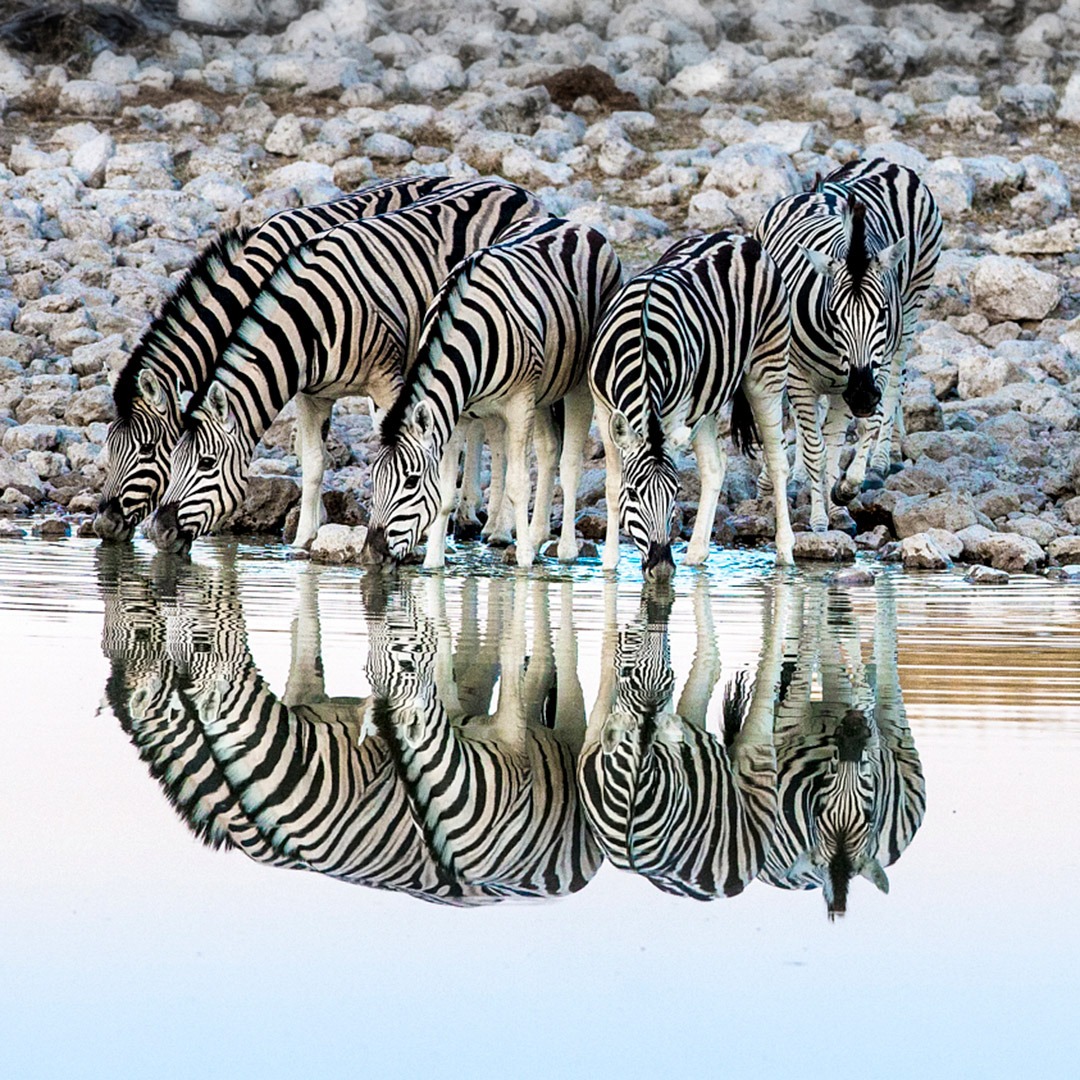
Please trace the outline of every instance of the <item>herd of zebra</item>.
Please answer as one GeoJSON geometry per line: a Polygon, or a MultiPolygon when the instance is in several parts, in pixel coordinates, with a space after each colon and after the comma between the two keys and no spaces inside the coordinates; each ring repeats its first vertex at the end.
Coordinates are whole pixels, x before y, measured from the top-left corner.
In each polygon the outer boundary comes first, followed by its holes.
{"type": "Polygon", "coordinates": [[[103,649],[110,664],[105,700],[172,805],[193,833],[212,846],[237,848],[254,860],[456,905],[567,895],[586,886],[605,859],[669,893],[703,900],[738,895],[754,878],[781,889],[822,889],[830,918],[846,911],[850,883],[860,875],[887,892],[886,868],[899,858],[923,820],[926,787],[901,698],[896,659],[896,611],[887,575],[876,585],[872,653],[864,662],[858,616],[844,591],[780,575],[765,589],[763,641],[755,674],[742,672],[726,684],[718,724],[707,717],[721,673],[708,584],[702,577],[692,593],[697,651],[677,703],[670,645],[671,591],[646,587],[636,617],[619,626],[616,583],[606,581],[600,689],[588,716],[579,675],[573,583],[506,578],[464,580],[456,641],[447,616],[446,581],[439,575],[399,582],[367,574],[362,590],[367,642],[366,697],[327,697],[324,687],[316,567],[302,569],[289,677],[280,698],[261,675],[249,650],[236,563],[214,568],[174,563],[164,578],[151,578],[124,548],[99,549],[99,582],[105,603],[103,649]]]}
{"type": "Polygon", "coordinates": [[[380,439],[371,464],[372,493],[365,561],[374,566],[400,561],[427,536],[425,566],[443,566],[449,518],[480,528],[482,443],[492,448],[485,539],[515,544],[517,564],[528,567],[549,531],[556,476],[564,493],[558,559],[577,558],[574,510],[585,442],[595,412],[605,448],[607,527],[603,566],[616,567],[620,526],[641,552],[647,578],[667,578],[674,568],[669,538],[679,480],[673,453],[692,445],[701,477],[700,501],[685,563],[705,561],[726,464],[720,414],[730,404],[732,439],[739,450],[764,449],[763,493],[775,493],[777,560],[792,562],[784,401],[794,422],[797,467],[811,479],[811,528],[826,529],[831,511],[888,472],[905,356],[941,247],[941,220],[931,193],[910,169],[878,159],[848,164],[770,209],[750,237],[726,232],[679,241],[653,266],[624,283],[619,258],[599,230],[546,215],[537,197],[507,181],[412,178],[384,181],[330,203],[279,212],[252,231],[225,234],[199,257],[152,324],[113,384],[116,414],[107,439],[107,477],[94,530],[104,539],[129,540],[140,521],[160,549],[179,553],[240,508],[255,445],[290,400],[296,400],[296,449],[303,477],[296,545],[309,545],[320,525],[325,440],[334,400],[347,395],[369,396],[380,439]],[[852,416],[860,419],[859,443],[851,466],[840,476],[840,450],[852,416]]]}

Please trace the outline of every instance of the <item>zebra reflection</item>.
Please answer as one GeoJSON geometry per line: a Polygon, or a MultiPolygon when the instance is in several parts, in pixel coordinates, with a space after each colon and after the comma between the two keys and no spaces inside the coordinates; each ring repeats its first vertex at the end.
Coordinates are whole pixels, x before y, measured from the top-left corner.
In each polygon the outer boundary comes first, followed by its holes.
{"type": "Polygon", "coordinates": [[[584,704],[577,673],[570,582],[561,587],[561,616],[556,648],[552,646],[547,583],[532,584],[534,638],[532,655],[526,658],[526,585],[493,578],[488,584],[489,625],[494,614],[498,644],[499,688],[497,707],[490,709],[491,679],[475,672],[483,654],[453,660],[442,579],[427,579],[428,611],[423,613],[410,588],[400,588],[369,607],[371,645],[367,673],[374,692],[366,735],[383,740],[409,793],[410,805],[436,861],[449,878],[496,896],[534,897],[563,895],[583,888],[598,869],[602,856],[587,827],[577,793],[574,762],[584,733],[584,704]],[[468,712],[459,687],[468,687],[468,712]]]}
{"type": "Polygon", "coordinates": [[[885,893],[890,888],[885,871],[904,851],[921,823],[925,808],[925,785],[920,761],[907,723],[897,669],[896,614],[891,582],[882,574],[875,588],[876,604],[871,662],[863,662],[858,621],[845,593],[813,580],[800,588],[784,652],[782,695],[775,716],[780,813],[773,845],[760,876],[764,881],[784,889],[823,889],[830,919],[846,913],[850,881],[861,875],[885,893]]]}
{"type": "Polygon", "coordinates": [[[614,586],[605,591],[606,617],[600,693],[590,718],[578,773],[589,821],[607,856],[619,867],[639,873],[661,890],[702,900],[738,894],[756,877],[766,858],[776,817],[776,762],[773,744],[773,713],[781,672],[781,654],[789,586],[781,581],[774,586],[768,619],[774,630],[767,635],[752,689],[743,676],[736,679],[723,699],[723,736],[706,731],[706,714],[720,671],[707,581],[699,580],[693,598],[698,643],[692,667],[675,711],[670,710],[676,684],[670,660],[669,628],[671,597],[653,594],[647,585],[637,619],[625,630],[617,630],[614,586]]]}

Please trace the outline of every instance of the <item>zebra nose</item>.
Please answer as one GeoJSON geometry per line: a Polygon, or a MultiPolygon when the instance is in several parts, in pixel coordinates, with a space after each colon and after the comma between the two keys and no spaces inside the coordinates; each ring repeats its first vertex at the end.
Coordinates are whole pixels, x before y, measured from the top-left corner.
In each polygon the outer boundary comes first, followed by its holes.
{"type": "Polygon", "coordinates": [[[184,533],[179,524],[177,503],[169,503],[161,506],[152,517],[147,528],[147,533],[161,552],[184,554],[190,549],[192,538],[184,533]]]}
{"type": "Polygon", "coordinates": [[[643,571],[647,580],[654,581],[665,581],[670,579],[674,571],[674,564],[670,544],[659,544],[651,541],[643,563],[643,571]]]}
{"type": "Polygon", "coordinates": [[[103,541],[126,541],[132,538],[134,531],[134,525],[126,523],[120,503],[118,498],[107,499],[103,499],[100,504],[94,520],[93,527],[96,535],[103,541]]]}
{"type": "Polygon", "coordinates": [[[385,529],[381,526],[376,526],[369,529],[361,555],[361,562],[369,566],[381,566],[393,561],[392,554],[388,543],[385,529]]]}
{"type": "Polygon", "coordinates": [[[872,415],[881,401],[881,394],[875,383],[870,368],[866,367],[851,368],[846,388],[842,396],[854,416],[858,418],[863,418],[872,415]]]}

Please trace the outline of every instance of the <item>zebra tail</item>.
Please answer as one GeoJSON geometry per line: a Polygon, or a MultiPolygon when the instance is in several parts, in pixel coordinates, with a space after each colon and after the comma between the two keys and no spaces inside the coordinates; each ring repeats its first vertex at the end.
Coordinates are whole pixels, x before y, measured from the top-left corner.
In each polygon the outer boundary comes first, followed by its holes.
{"type": "Polygon", "coordinates": [[[751,458],[755,457],[754,449],[763,444],[748,400],[741,384],[736,390],[732,400],[731,433],[736,450],[751,458]]]}

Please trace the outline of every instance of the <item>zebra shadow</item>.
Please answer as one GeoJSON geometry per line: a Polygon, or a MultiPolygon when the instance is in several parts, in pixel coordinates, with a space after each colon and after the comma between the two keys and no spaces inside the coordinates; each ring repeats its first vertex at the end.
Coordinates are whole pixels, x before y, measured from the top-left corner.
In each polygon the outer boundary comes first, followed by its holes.
{"type": "Polygon", "coordinates": [[[723,734],[706,730],[707,712],[720,672],[707,579],[700,577],[693,594],[697,646],[691,670],[674,711],[675,678],[670,657],[669,625],[672,603],[670,592],[644,588],[638,617],[625,629],[618,629],[613,582],[605,590],[605,626],[600,691],[590,717],[579,765],[579,781],[589,823],[607,857],[618,867],[638,873],[664,892],[701,900],[737,895],[758,875],[768,852],[777,812],[773,719],[781,671],[781,651],[790,585],[780,578],[772,588],[766,618],[775,631],[767,634],[752,688],[742,674],[734,680],[723,697],[723,734]]]}
{"type": "Polygon", "coordinates": [[[818,579],[799,584],[784,650],[782,687],[775,723],[780,811],[773,843],[760,875],[763,881],[783,889],[822,889],[830,920],[846,912],[851,881],[861,875],[885,893],[890,886],[884,869],[899,858],[921,824],[925,808],[925,784],[921,765],[907,721],[898,677],[895,600],[891,580],[882,574],[875,585],[872,647],[869,660],[864,662],[859,621],[847,594],[818,579]]]}
{"type": "Polygon", "coordinates": [[[487,583],[487,634],[479,642],[475,582],[463,590],[462,630],[455,653],[446,607],[445,580],[432,576],[421,583],[426,595],[423,605],[410,585],[400,586],[368,606],[370,646],[367,672],[373,695],[364,735],[386,747],[406,791],[412,814],[436,863],[447,878],[490,899],[555,897],[578,891],[592,879],[603,858],[585,822],[575,780],[575,764],[585,727],[584,701],[577,673],[571,582],[560,586],[560,622],[553,646],[548,583],[490,579],[487,583]],[[527,652],[527,606],[531,595],[533,639],[531,656],[527,652]],[[497,681],[497,705],[491,707],[497,681]]]}

